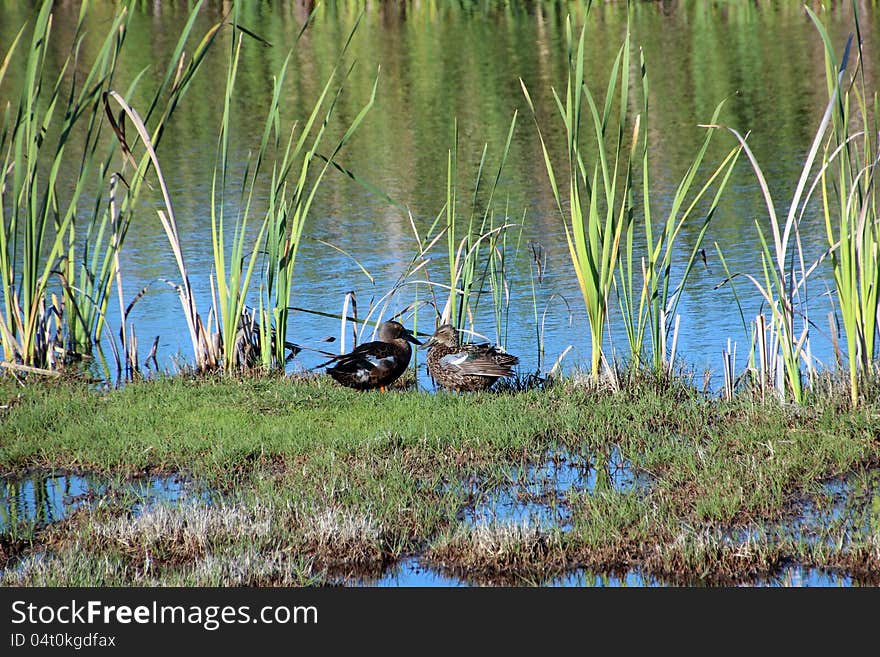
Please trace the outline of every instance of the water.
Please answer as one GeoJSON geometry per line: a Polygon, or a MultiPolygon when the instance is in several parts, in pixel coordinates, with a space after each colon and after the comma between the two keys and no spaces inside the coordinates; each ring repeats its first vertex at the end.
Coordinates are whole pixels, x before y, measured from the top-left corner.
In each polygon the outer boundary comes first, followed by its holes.
{"type": "MultiPolygon", "coordinates": [[[[550,89],[565,82],[564,19],[571,8],[576,26],[584,19],[576,4],[524,1],[508,3],[410,2],[369,4],[345,60],[356,65],[339,100],[333,135],[363,107],[381,66],[376,105],[339,159],[343,165],[407,208],[423,235],[446,201],[446,164],[454,120],[459,127],[460,213],[468,216],[473,180],[483,144],[488,143],[487,181],[494,175],[512,115],[518,110],[519,120],[496,200],[496,212],[525,220],[520,251],[509,253],[509,315],[506,329],[498,331],[486,297],[474,317],[477,331],[521,357],[521,371],[547,370],[570,345],[565,368],[588,365],[590,353],[586,316],[549,186],[536,133],[520,87],[520,77],[528,87],[550,149],[561,153],[562,133],[550,89]],[[544,275],[533,297],[530,243],[540,243],[546,255],[544,275]],[[544,358],[539,363],[534,308],[543,314],[544,358]]],[[[720,122],[750,134],[749,140],[783,214],[827,99],[821,39],[798,3],[743,3],[635,3],[632,12],[632,43],[644,50],[650,82],[649,130],[655,217],[663,217],[674,189],[698,147],[716,104],[727,98],[720,122]]],[[[360,318],[393,286],[416,250],[407,212],[335,172],[327,178],[315,202],[298,258],[291,305],[325,313],[340,314],[346,292],[356,291],[360,318]],[[332,242],[349,256],[319,243],[332,242]]],[[[758,273],[761,265],[754,220],[766,223],[766,211],[753,173],[743,159],[704,238],[708,267],[698,264],[683,296],[678,354],[696,372],[721,370],[721,352],[730,337],[738,343],[738,368],[743,367],[748,339],[730,289],[715,287],[724,277],[719,248],[733,272],[758,273]]],[[[227,29],[173,118],[159,153],[184,240],[183,248],[200,313],[207,319],[211,296],[210,186],[222,103],[215,102],[225,80],[227,29]]],[[[174,370],[178,361],[192,361],[191,347],[176,293],[161,280],[180,278],[155,213],[159,196],[144,201],[127,237],[121,258],[126,301],[150,286],[129,317],[140,339],[141,362],[158,335],[160,368],[174,370]]],[[[232,154],[235,185],[249,154],[258,146],[274,73],[279,69],[307,14],[308,2],[246,3],[242,22],[273,44],[271,48],[246,40],[233,112],[232,154]]],[[[363,3],[326,2],[294,51],[280,116],[284,126],[306,117],[363,3]]],[[[137,3],[117,83],[121,90],[145,67],[143,89],[132,101],[143,104],[166,66],[186,9],[165,3],[137,3]]],[[[625,32],[627,3],[599,3],[590,16],[587,45],[588,79],[598,94],[625,32]]],[[[831,306],[823,287],[831,280],[826,266],[815,274],[812,285],[813,355],[826,366],[833,364],[825,317],[831,306]]],[[[339,335],[339,320],[296,311],[291,318],[291,339],[307,347],[328,348],[321,338],[339,335]]],[[[872,54],[880,38],[880,13],[865,5],[859,18],[866,50],[868,89],[876,88],[872,54]]],[[[27,3],[1,3],[0,44],[8,44],[32,10],[27,3]]],[[[839,50],[854,25],[848,3],[841,1],[823,15],[839,50]]],[[[77,8],[68,2],[56,6],[56,61],[69,42],[77,8]]],[[[824,227],[816,213],[804,217],[803,241],[809,259],[825,249],[824,227]]],[[[111,16],[112,3],[94,5],[83,52],[90,53],[111,16]]],[[[426,299],[427,287],[411,285],[393,296],[386,315],[426,299]]],[[[684,227],[676,247],[674,281],[695,241],[700,221],[684,227]]],[[[742,276],[737,287],[747,324],[762,308],[762,300],[742,276]]],[[[425,270],[435,282],[447,281],[446,245],[441,239],[425,270]]],[[[608,345],[625,356],[626,342],[614,302],[608,345]]],[[[224,11],[222,3],[205,3],[195,31],[200,36],[224,11]]],[[[715,163],[735,143],[731,134],[718,134],[706,161],[715,163]]],[[[323,358],[306,349],[290,365],[291,371],[312,368],[323,358]]],[[[430,332],[434,324],[429,307],[418,316],[418,331],[430,332]]],[[[119,326],[115,300],[107,311],[113,335],[119,326]]],[[[268,179],[258,185],[256,207],[264,200],[268,179]]],[[[233,218],[238,195],[231,193],[226,215],[233,218]]],[[[12,65],[6,85],[23,75],[12,65]]],[[[633,89],[631,113],[641,105],[633,89]]],[[[419,383],[431,388],[423,366],[419,383]]]]}
{"type": "MultiPolygon", "coordinates": [[[[463,587],[485,585],[485,583],[471,582],[442,574],[422,565],[417,558],[407,558],[397,564],[381,577],[371,581],[361,582],[361,585],[380,587],[463,587]]],[[[560,577],[539,583],[543,586],[560,587],[662,587],[671,585],[637,571],[631,571],[621,575],[598,574],[579,569],[560,577]]],[[[750,582],[747,586],[760,587],[854,587],[853,579],[843,574],[793,565],[785,568],[777,577],[750,582]]]]}
{"type": "Polygon", "coordinates": [[[133,496],[132,511],[137,514],[147,505],[162,503],[175,503],[187,497],[196,497],[208,502],[210,494],[196,491],[190,483],[177,475],[147,477],[114,483],[104,477],[85,474],[37,472],[20,477],[0,479],[0,533],[6,532],[18,525],[46,524],[62,520],[75,510],[83,506],[120,495],[133,496]]]}
{"type": "MultiPolygon", "coordinates": [[[[615,451],[604,459],[554,449],[540,462],[510,468],[503,484],[485,485],[475,481],[469,483],[473,503],[464,507],[462,521],[467,527],[518,525],[537,526],[546,531],[571,529],[567,501],[571,493],[591,494],[605,490],[628,491],[649,486],[650,482],[615,451]]],[[[0,533],[9,532],[15,525],[59,522],[79,507],[126,495],[134,513],[155,504],[176,504],[192,501],[211,503],[212,494],[175,475],[143,478],[113,484],[100,476],[42,472],[3,481],[0,490],[0,533]]],[[[343,581],[348,586],[390,587],[453,587],[528,584],[556,587],[657,587],[677,585],[635,569],[613,574],[578,569],[540,581],[456,576],[429,566],[416,554],[401,559],[378,577],[343,581]]],[[[876,502],[880,497],[880,470],[868,470],[864,476],[828,481],[818,495],[805,501],[797,514],[773,529],[777,534],[808,541],[824,535],[821,528],[845,522],[864,530],[878,521],[876,502]]],[[[813,568],[790,562],[774,575],[743,582],[746,586],[793,587],[858,587],[859,582],[845,572],[813,568]]],[[[740,540],[748,540],[753,532],[740,533],[740,540]]]]}
{"type": "Polygon", "coordinates": [[[824,483],[818,494],[805,502],[799,516],[784,529],[797,539],[809,541],[824,541],[830,545],[834,545],[833,539],[828,537],[828,529],[834,527],[846,536],[856,533],[870,533],[871,527],[880,524],[880,469],[874,469],[858,475],[852,475],[845,479],[837,479],[824,483]]]}
{"type": "Polygon", "coordinates": [[[567,499],[573,493],[603,490],[629,491],[638,486],[644,487],[649,484],[644,475],[634,472],[631,465],[615,448],[607,458],[600,458],[587,454],[556,450],[547,453],[542,461],[519,468],[512,468],[502,485],[486,487],[486,482],[469,481],[470,496],[476,503],[464,510],[464,521],[471,526],[489,525],[499,522],[521,524],[526,523],[546,529],[558,527],[565,531],[571,528],[567,499]]]}
{"type": "MultiPolygon", "coordinates": [[[[465,509],[464,520],[469,527],[484,525],[521,525],[538,526],[546,532],[559,527],[563,532],[570,529],[570,516],[565,500],[571,492],[593,493],[611,489],[622,492],[648,487],[651,483],[616,451],[605,460],[559,450],[550,452],[541,463],[510,468],[505,485],[481,487],[478,482],[471,482],[474,505],[465,509]]],[[[834,523],[846,523],[863,533],[880,520],[877,504],[880,499],[880,470],[867,470],[864,475],[832,480],[824,483],[817,495],[805,500],[785,522],[769,528],[778,535],[809,542],[834,523]]],[[[494,579],[488,576],[461,577],[440,571],[423,562],[419,556],[407,556],[379,577],[347,583],[362,586],[445,587],[511,585],[512,579],[494,579]]],[[[853,587],[861,584],[845,572],[805,566],[799,563],[787,563],[777,573],[744,581],[741,585],[759,587],[853,587]]],[[[635,569],[616,574],[596,573],[580,568],[562,575],[535,582],[518,582],[557,587],[657,587],[677,585],[635,569]]],[[[738,533],[738,541],[756,538],[757,530],[738,533]]],[[[698,580],[689,586],[702,586],[698,580]]]]}

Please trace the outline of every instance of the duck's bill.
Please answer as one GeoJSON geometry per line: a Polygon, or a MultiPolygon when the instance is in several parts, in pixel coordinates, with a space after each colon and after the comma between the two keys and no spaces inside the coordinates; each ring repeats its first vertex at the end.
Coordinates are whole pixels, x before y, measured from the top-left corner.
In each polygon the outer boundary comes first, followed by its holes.
{"type": "Polygon", "coordinates": [[[402,337],[406,340],[416,345],[424,346],[422,342],[417,339],[410,331],[405,331],[402,337]]]}

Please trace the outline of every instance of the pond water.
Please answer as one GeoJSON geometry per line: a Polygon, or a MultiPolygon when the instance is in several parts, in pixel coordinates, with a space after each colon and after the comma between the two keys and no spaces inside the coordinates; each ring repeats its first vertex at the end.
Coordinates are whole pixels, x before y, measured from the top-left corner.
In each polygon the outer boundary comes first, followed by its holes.
{"type": "MultiPolygon", "coordinates": [[[[446,166],[455,121],[459,132],[459,214],[468,217],[473,182],[484,143],[488,145],[486,185],[495,173],[514,111],[519,117],[494,205],[498,220],[524,221],[519,248],[507,246],[509,304],[504,326],[498,327],[486,294],[474,314],[474,330],[520,356],[522,372],[547,371],[563,352],[565,368],[586,367],[591,356],[586,316],[545,171],[538,139],[519,81],[528,87],[551,151],[561,154],[562,128],[550,90],[565,83],[565,15],[572,10],[576,27],[585,16],[577,2],[479,2],[418,0],[368,3],[341,0],[322,3],[311,26],[293,47],[311,3],[299,1],[244,4],[242,23],[273,45],[245,40],[232,113],[232,179],[242,176],[249,155],[258,148],[274,75],[294,48],[279,119],[285,127],[307,116],[361,8],[366,9],[344,61],[354,65],[328,129],[336,137],[366,102],[380,68],[376,105],[338,159],[341,164],[396,201],[397,205],[333,171],[315,200],[298,257],[291,306],[334,315],[341,313],[346,292],[355,291],[360,318],[391,289],[417,251],[408,216],[424,235],[446,202],[446,166]],[[542,277],[538,279],[530,245],[543,250],[542,277]]],[[[685,2],[632,2],[632,43],[643,50],[650,82],[649,134],[654,215],[664,216],[678,182],[698,148],[716,104],[727,98],[720,122],[746,133],[780,210],[785,212],[827,99],[822,40],[799,3],[685,2]]],[[[748,344],[747,325],[762,308],[761,297],[744,277],[737,278],[742,317],[729,287],[715,288],[726,277],[719,256],[723,254],[732,272],[759,273],[760,259],[755,221],[766,225],[767,215],[755,176],[743,158],[703,239],[707,260],[695,268],[682,299],[678,356],[696,372],[721,372],[721,353],[730,338],[738,343],[738,370],[744,365],[748,344]]],[[[222,108],[230,32],[226,29],[179,108],[158,151],[184,240],[183,249],[200,313],[207,319],[211,296],[211,180],[222,108]]],[[[121,255],[126,302],[149,285],[129,317],[139,336],[142,362],[157,335],[159,368],[170,369],[193,358],[176,293],[163,280],[180,278],[156,214],[158,193],[132,224],[121,255]]],[[[133,104],[142,103],[164,71],[187,10],[181,3],[137,3],[116,86],[125,90],[139,72],[147,71],[133,104]]],[[[599,97],[626,29],[627,2],[597,4],[587,19],[587,79],[599,97]]],[[[811,282],[812,353],[826,368],[834,366],[826,316],[833,306],[825,288],[831,279],[827,263],[816,271],[811,282]]],[[[322,338],[340,335],[339,319],[295,311],[289,338],[309,348],[328,349],[322,338]]],[[[861,1],[859,17],[868,65],[864,71],[869,91],[875,88],[880,11],[861,1]]],[[[850,2],[833,2],[823,17],[839,53],[854,25],[850,2]]],[[[0,44],[8,44],[33,10],[31,3],[0,2],[0,44]]],[[[57,3],[53,63],[62,60],[77,14],[76,3],[57,3]]],[[[92,54],[112,14],[113,3],[94,3],[82,52],[92,54]]],[[[828,247],[820,216],[807,212],[801,235],[808,260],[828,247]]],[[[673,260],[673,285],[697,238],[701,217],[682,229],[673,260]]],[[[392,297],[386,316],[428,299],[428,287],[411,285],[392,297]]],[[[424,270],[435,282],[448,282],[445,240],[440,240],[424,270]]],[[[199,36],[219,19],[227,3],[206,2],[195,26],[199,36]]],[[[626,340],[614,300],[608,345],[625,357],[626,340]]],[[[736,143],[730,133],[717,133],[706,160],[712,166],[736,143]]],[[[423,305],[417,319],[405,312],[403,322],[423,333],[433,330],[433,310],[423,305]]],[[[323,357],[306,349],[290,364],[291,370],[314,368],[323,357]]],[[[115,301],[107,311],[113,335],[120,324],[115,301]]],[[[630,112],[638,111],[640,89],[631,89],[630,112]]],[[[12,65],[6,82],[13,85],[24,73],[12,65]]],[[[264,201],[268,178],[257,187],[257,206],[264,201]]],[[[421,367],[420,383],[432,386],[421,367]]]]}
{"type": "MultiPolygon", "coordinates": [[[[554,527],[568,529],[569,516],[564,501],[566,493],[581,491],[589,493],[610,488],[621,491],[647,486],[648,482],[616,453],[597,466],[579,463],[578,457],[570,454],[551,454],[542,465],[511,469],[507,484],[490,489],[486,496],[490,502],[476,505],[466,516],[468,524],[472,526],[489,523],[501,526],[511,524],[537,526],[547,531],[554,527]]],[[[880,521],[880,470],[872,469],[860,475],[826,482],[788,518],[777,524],[737,533],[736,541],[757,540],[760,532],[789,537],[797,541],[829,540],[827,529],[835,525],[852,528],[863,535],[880,521]]],[[[355,585],[385,587],[391,586],[450,587],[492,585],[510,585],[509,581],[496,582],[479,578],[471,580],[442,572],[422,562],[417,555],[403,559],[378,578],[356,581],[355,585]]],[[[774,575],[745,581],[742,585],[757,587],[850,587],[862,585],[845,572],[806,566],[789,562],[774,575]]],[[[538,583],[543,586],[566,587],[651,587],[678,586],[635,569],[615,575],[577,570],[538,583]]],[[[698,580],[689,586],[702,586],[698,580]]]]}

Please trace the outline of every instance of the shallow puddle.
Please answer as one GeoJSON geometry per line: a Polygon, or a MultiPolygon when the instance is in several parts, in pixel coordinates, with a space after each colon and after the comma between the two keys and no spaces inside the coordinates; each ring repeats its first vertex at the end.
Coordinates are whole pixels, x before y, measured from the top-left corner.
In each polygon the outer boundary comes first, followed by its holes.
{"type": "Polygon", "coordinates": [[[473,504],[463,510],[463,521],[472,526],[495,524],[530,524],[545,529],[557,526],[564,531],[570,528],[570,515],[567,500],[571,493],[611,490],[625,492],[640,486],[647,486],[649,482],[645,476],[637,474],[629,461],[615,448],[607,456],[574,452],[562,449],[550,450],[541,462],[511,468],[502,483],[486,487],[486,482],[474,481],[468,483],[473,504]]]}
{"type": "Polygon", "coordinates": [[[873,528],[880,528],[880,469],[876,468],[824,482],[815,493],[794,504],[790,517],[778,522],[752,526],[727,533],[726,538],[737,543],[749,540],[759,540],[765,536],[776,536],[810,544],[825,541],[831,548],[840,549],[842,536],[846,541],[851,535],[870,535],[873,528]]]}
{"type": "Polygon", "coordinates": [[[837,479],[824,483],[820,494],[805,502],[797,518],[790,523],[789,532],[804,540],[814,540],[823,534],[823,530],[834,526],[847,535],[853,531],[863,533],[870,532],[871,528],[880,526],[880,469],[875,468],[843,479],[837,479]]]}
{"type": "MultiPolygon", "coordinates": [[[[489,482],[472,481],[467,484],[472,503],[463,510],[462,522],[468,526],[536,524],[543,529],[569,528],[568,498],[573,494],[612,490],[623,492],[649,486],[650,479],[640,474],[616,449],[603,458],[562,450],[551,450],[540,462],[511,467],[500,479],[489,482]]],[[[15,478],[0,479],[0,533],[18,526],[58,522],[80,506],[118,497],[125,499],[135,513],[156,504],[175,504],[195,498],[210,504],[213,495],[177,475],[113,481],[93,475],[39,472],[15,478]]],[[[770,529],[772,534],[810,540],[828,539],[827,528],[870,527],[880,525],[880,470],[875,469],[841,480],[826,482],[817,495],[802,504],[798,515],[770,529]]],[[[425,565],[417,555],[404,558],[381,576],[340,582],[348,586],[383,587],[449,587],[492,586],[497,582],[454,576],[425,565]]],[[[853,587],[861,585],[845,573],[790,564],[777,575],[743,583],[742,587],[853,587]]],[[[542,582],[520,584],[553,587],[654,587],[677,586],[636,570],[617,575],[599,574],[579,569],[542,582]]],[[[729,540],[748,540],[749,531],[729,540]]],[[[703,586],[698,580],[691,586],[703,586]]]]}
{"type": "MultiPolygon", "coordinates": [[[[786,568],[777,576],[770,578],[763,578],[739,585],[749,587],[831,587],[835,586],[848,587],[853,585],[850,578],[836,574],[799,566],[791,566],[786,568]]],[[[629,572],[622,576],[599,575],[579,570],[547,583],[546,586],[569,587],[664,587],[673,585],[636,571],[629,572]]],[[[702,586],[698,581],[690,586],[695,587],[702,586]]]]}
{"type": "Polygon", "coordinates": [[[60,521],[77,508],[112,495],[128,495],[135,499],[132,509],[136,514],[147,505],[159,503],[176,503],[195,494],[208,501],[211,497],[203,492],[194,491],[194,487],[178,475],[158,477],[147,477],[117,482],[95,475],[82,475],[67,473],[54,473],[38,472],[18,477],[0,478],[0,534],[15,526],[40,525],[60,521]]]}
{"type": "MultiPolygon", "coordinates": [[[[448,576],[423,565],[417,557],[410,557],[402,560],[380,578],[347,583],[351,586],[380,587],[457,587],[486,586],[484,582],[472,581],[448,576]]],[[[603,587],[608,588],[631,587],[640,588],[674,586],[638,571],[631,571],[621,575],[598,574],[579,569],[560,577],[553,578],[538,585],[549,587],[603,587]]],[[[785,568],[777,577],[764,578],[741,585],[751,587],[854,587],[853,579],[845,575],[796,565],[785,568]]]]}

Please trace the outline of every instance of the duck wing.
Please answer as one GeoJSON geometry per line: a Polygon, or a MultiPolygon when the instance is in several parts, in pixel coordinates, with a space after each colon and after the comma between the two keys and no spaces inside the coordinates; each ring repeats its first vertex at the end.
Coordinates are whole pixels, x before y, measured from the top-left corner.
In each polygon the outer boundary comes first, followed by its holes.
{"type": "Polygon", "coordinates": [[[380,341],[373,341],[360,345],[350,352],[336,357],[324,365],[333,364],[325,371],[337,380],[343,378],[352,383],[365,385],[372,384],[379,385],[383,380],[396,378],[395,374],[403,370],[407,367],[409,359],[404,360],[404,355],[400,349],[391,344],[380,341]]]}
{"type": "Polygon", "coordinates": [[[519,362],[516,357],[499,351],[492,346],[488,345],[463,345],[456,352],[444,355],[439,360],[441,367],[461,375],[496,377],[513,375],[512,367],[519,362]]]}

